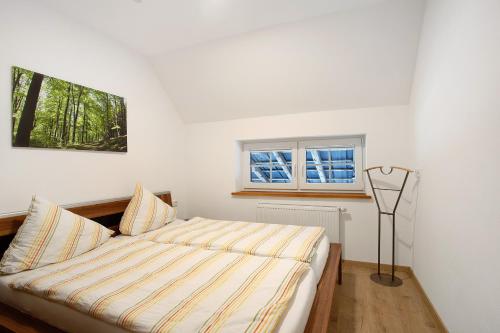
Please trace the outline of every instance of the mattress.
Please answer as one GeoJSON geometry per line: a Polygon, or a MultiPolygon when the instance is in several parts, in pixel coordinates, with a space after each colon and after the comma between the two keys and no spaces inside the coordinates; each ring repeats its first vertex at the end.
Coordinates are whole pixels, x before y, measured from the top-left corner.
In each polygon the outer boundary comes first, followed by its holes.
{"type": "MultiPolygon", "coordinates": [[[[73,332],[87,332],[91,331],[100,332],[125,332],[123,329],[99,320],[66,306],[23,292],[11,289],[8,285],[11,282],[18,279],[21,274],[31,274],[31,271],[22,273],[0,277],[0,302],[4,303],[18,309],[44,321],[63,330],[73,332]]],[[[299,283],[291,301],[290,306],[284,316],[284,318],[278,328],[277,332],[302,332],[307,322],[309,312],[316,292],[315,281],[315,277],[313,271],[309,269],[304,275],[299,283]]]]}
{"type": "Polygon", "coordinates": [[[330,247],[330,243],[328,238],[325,234],[320,240],[318,244],[314,255],[313,256],[310,264],[311,268],[314,273],[316,283],[319,283],[323,273],[328,258],[330,247]]]}
{"type": "MultiPolygon", "coordinates": [[[[318,283],[323,273],[328,256],[329,252],[330,245],[328,237],[326,235],[322,235],[318,242],[310,263],[312,269],[314,273],[314,278],[317,284],[318,283]]],[[[120,235],[114,238],[120,239],[123,238],[132,238],[141,239],[145,236],[143,235],[134,236],[130,236],[120,235]]],[[[186,222],[185,220],[178,219],[169,224],[169,226],[176,226],[186,222]]]]}

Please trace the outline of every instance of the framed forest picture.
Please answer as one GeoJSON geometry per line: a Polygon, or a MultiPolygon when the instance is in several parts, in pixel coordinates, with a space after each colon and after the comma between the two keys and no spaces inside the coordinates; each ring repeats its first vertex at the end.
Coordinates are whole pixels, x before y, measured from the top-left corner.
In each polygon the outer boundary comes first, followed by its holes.
{"type": "Polygon", "coordinates": [[[17,67],[12,67],[12,146],[18,147],[49,148],[123,152],[127,152],[127,132],[126,103],[123,97],[118,96],[17,67]]]}

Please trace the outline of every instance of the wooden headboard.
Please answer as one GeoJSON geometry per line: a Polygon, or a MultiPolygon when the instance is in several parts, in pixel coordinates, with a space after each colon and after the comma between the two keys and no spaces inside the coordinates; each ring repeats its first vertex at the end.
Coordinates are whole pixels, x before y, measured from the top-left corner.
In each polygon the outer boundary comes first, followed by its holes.
{"type": "MultiPolygon", "coordinates": [[[[66,209],[76,214],[93,220],[117,232],[119,223],[122,216],[132,197],[123,197],[121,198],[117,198],[81,204],[62,206],[66,209]]],[[[26,214],[21,214],[17,215],[13,214],[2,216],[0,216],[0,257],[7,248],[15,234],[26,217],[26,214]]],[[[162,200],[172,206],[171,192],[161,192],[159,193],[154,193],[162,200]]]]}

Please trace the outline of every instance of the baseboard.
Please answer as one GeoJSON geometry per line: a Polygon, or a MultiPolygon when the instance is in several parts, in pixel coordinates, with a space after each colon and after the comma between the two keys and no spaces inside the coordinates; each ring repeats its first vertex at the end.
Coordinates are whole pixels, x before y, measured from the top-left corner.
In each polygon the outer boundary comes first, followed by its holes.
{"type": "MultiPolygon", "coordinates": [[[[351,264],[377,270],[377,263],[365,262],[361,261],[347,260],[343,260],[343,263],[347,264],[351,264]]],[[[396,265],[394,270],[401,272],[411,273],[411,268],[408,266],[396,265]]],[[[392,267],[391,265],[387,264],[381,264],[381,270],[384,271],[391,271],[392,267]]]]}
{"type": "Polygon", "coordinates": [[[414,280],[417,287],[422,295],[425,302],[429,310],[435,321],[438,325],[438,329],[439,329],[444,332],[449,333],[449,332],[441,318],[430,300],[415,274],[414,273],[412,269],[410,267],[410,273],[414,280]]]}

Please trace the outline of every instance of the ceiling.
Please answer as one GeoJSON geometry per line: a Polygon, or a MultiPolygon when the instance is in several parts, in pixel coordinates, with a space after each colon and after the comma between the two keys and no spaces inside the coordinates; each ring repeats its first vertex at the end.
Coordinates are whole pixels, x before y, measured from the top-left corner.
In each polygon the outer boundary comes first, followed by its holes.
{"type": "Polygon", "coordinates": [[[169,96],[186,122],[200,122],[319,111],[400,105],[408,105],[416,60],[422,16],[422,1],[394,0],[368,7],[325,15],[320,17],[274,27],[201,44],[153,57],[151,59],[169,96]]]}
{"type": "Polygon", "coordinates": [[[384,0],[83,0],[40,0],[69,17],[90,26],[103,33],[146,55],[153,55],[207,41],[243,33],[279,24],[301,20],[333,12],[371,4],[384,0]]]}
{"type": "Polygon", "coordinates": [[[142,54],[152,63],[177,111],[186,122],[201,122],[294,113],[409,104],[424,4],[424,0],[84,0],[38,0],[74,21],[80,22],[142,54]]]}

